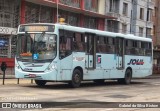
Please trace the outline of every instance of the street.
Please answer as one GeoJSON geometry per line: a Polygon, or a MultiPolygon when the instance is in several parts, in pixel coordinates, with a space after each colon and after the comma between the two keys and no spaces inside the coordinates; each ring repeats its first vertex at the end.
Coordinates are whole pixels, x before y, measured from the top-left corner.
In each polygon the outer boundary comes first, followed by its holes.
{"type": "MultiPolygon", "coordinates": [[[[84,110],[95,111],[99,110],[104,111],[122,111],[120,110],[127,111],[159,111],[160,109],[156,108],[146,108],[148,109],[142,108],[106,108],[105,109],[103,105],[98,104],[98,102],[160,102],[160,78],[153,78],[151,79],[134,79],[130,85],[121,85],[116,82],[117,81],[111,80],[107,80],[105,84],[100,85],[96,84],[91,81],[86,81],[82,84],[80,88],[76,88],[74,89],[69,87],[68,84],[64,83],[49,83],[44,87],[39,87],[35,85],[37,84],[31,84],[29,80],[23,80],[25,81],[20,80],[20,84],[15,84],[17,80],[6,80],[6,85],[0,85],[0,102],[66,102],[79,102],[79,104],[77,103],[77,108],[73,108],[76,106],[65,107],[65,105],[61,108],[57,108],[35,109],[26,109],[24,110],[31,111],[31,110],[36,111],[43,110],[48,111],[59,110],[57,111],[66,110],[80,110],[78,111],[84,110]],[[84,102],[94,103],[94,105],[92,106],[87,106],[86,108],[85,104],[82,104],[83,102],[86,103],[84,102]],[[7,82],[10,81],[12,82],[7,82]]],[[[18,111],[22,109],[16,109],[12,110],[6,109],[1,109],[1,111],[18,111]]],[[[2,82],[1,78],[0,82],[2,82]]]]}

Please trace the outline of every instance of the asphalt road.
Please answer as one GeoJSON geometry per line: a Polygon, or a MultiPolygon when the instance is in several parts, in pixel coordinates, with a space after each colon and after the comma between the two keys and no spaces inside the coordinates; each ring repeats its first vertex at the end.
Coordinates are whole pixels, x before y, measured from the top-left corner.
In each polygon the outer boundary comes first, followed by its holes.
{"type": "MultiPolygon", "coordinates": [[[[30,111],[42,111],[40,110],[49,111],[62,111],[66,110],[77,111],[85,110],[90,111],[141,111],[160,111],[160,103],[154,103],[156,102],[160,102],[160,78],[156,78],[158,79],[134,79],[130,85],[121,85],[114,81],[109,80],[105,82],[107,83],[101,85],[93,83],[92,81],[87,81],[83,83],[82,84],[80,88],[78,88],[74,89],[69,87],[68,84],[64,83],[49,83],[44,87],[39,87],[34,84],[31,84],[30,81],[21,80],[19,85],[15,84],[17,80],[7,80],[7,81],[6,85],[0,85],[0,102],[25,102],[23,103],[32,102],[54,102],[52,103],[45,103],[46,108],[43,107],[42,109],[25,109],[23,110],[30,111]],[[143,108],[143,105],[146,105],[146,101],[150,106],[151,107],[143,108]],[[57,104],[58,104],[58,108],[55,108],[57,104]],[[136,105],[134,109],[132,105],[136,105]],[[11,81],[13,82],[8,82],[11,81]],[[52,104],[54,105],[49,105],[52,104]],[[123,108],[126,107],[128,108],[123,108]]],[[[23,109],[0,109],[0,111],[18,111],[23,109]]],[[[2,81],[1,79],[0,82],[2,81]]]]}

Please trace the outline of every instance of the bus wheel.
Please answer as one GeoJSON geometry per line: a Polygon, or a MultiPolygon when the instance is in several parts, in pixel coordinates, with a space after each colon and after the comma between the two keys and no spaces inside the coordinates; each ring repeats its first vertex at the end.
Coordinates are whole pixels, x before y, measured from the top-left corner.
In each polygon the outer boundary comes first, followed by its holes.
{"type": "Polygon", "coordinates": [[[127,69],[125,73],[124,83],[127,85],[131,83],[132,75],[132,73],[130,69],[127,69]]]}
{"type": "Polygon", "coordinates": [[[45,86],[46,83],[48,83],[44,80],[35,80],[35,83],[39,86],[45,86]]]}
{"type": "Polygon", "coordinates": [[[72,77],[72,79],[69,83],[70,86],[74,88],[76,88],[80,86],[82,79],[82,75],[81,71],[80,71],[77,69],[76,68],[73,72],[72,77]]]}
{"type": "Polygon", "coordinates": [[[103,79],[96,79],[98,80],[93,80],[95,83],[100,84],[104,84],[105,82],[105,80],[103,79]]]}
{"type": "Polygon", "coordinates": [[[118,83],[123,84],[129,85],[131,82],[132,77],[132,73],[130,69],[127,69],[125,73],[125,77],[120,79],[118,79],[118,83]]]}

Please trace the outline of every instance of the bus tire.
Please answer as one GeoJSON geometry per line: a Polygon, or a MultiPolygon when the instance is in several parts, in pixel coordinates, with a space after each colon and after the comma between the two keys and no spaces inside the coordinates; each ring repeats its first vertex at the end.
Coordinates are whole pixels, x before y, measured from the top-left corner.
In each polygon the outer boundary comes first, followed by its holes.
{"type": "Polygon", "coordinates": [[[129,85],[131,83],[132,75],[132,71],[129,69],[127,69],[125,73],[125,77],[123,78],[118,79],[118,83],[123,84],[129,85]]]}
{"type": "Polygon", "coordinates": [[[80,70],[76,69],[73,71],[72,78],[72,79],[69,83],[70,86],[74,88],[78,88],[80,86],[82,79],[82,74],[80,70]]]}
{"type": "Polygon", "coordinates": [[[48,83],[44,80],[35,80],[35,83],[39,86],[45,86],[46,83],[48,83]]]}
{"type": "Polygon", "coordinates": [[[98,79],[96,80],[92,80],[97,84],[104,84],[105,82],[105,80],[103,79],[98,79]]]}
{"type": "Polygon", "coordinates": [[[127,85],[129,85],[131,83],[132,75],[132,71],[129,69],[127,69],[125,73],[124,83],[127,85]]]}

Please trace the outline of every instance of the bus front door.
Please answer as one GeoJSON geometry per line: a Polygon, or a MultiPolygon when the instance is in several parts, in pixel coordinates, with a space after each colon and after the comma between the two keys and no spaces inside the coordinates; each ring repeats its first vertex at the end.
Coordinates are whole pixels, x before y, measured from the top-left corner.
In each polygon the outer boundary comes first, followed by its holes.
{"type": "Polygon", "coordinates": [[[124,42],[124,39],[122,38],[117,37],[116,40],[116,55],[117,53],[116,62],[116,68],[119,69],[123,69],[124,67],[124,44],[123,46],[124,42]]]}
{"type": "Polygon", "coordinates": [[[95,61],[96,57],[96,39],[95,34],[89,33],[85,33],[85,37],[86,49],[85,64],[86,69],[95,69],[96,64],[95,63],[96,59],[95,61]]]}

